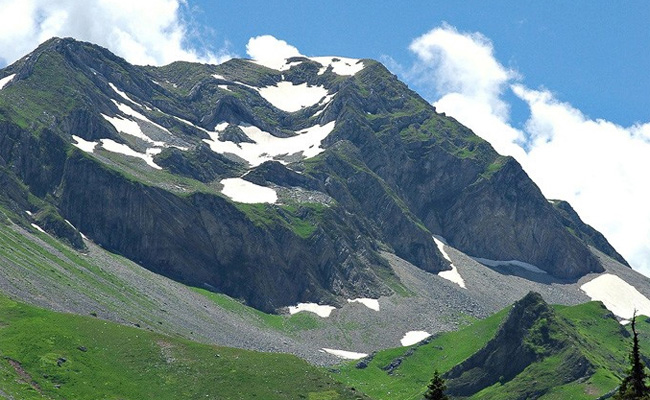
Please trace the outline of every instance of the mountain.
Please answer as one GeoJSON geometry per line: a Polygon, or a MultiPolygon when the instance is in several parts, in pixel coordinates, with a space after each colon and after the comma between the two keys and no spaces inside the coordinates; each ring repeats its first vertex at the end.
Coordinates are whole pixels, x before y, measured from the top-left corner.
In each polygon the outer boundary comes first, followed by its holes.
{"type": "Polygon", "coordinates": [[[55,310],[98,318],[200,343],[269,352],[291,353],[317,365],[331,365],[343,358],[361,358],[378,350],[405,346],[431,334],[457,330],[469,322],[489,317],[534,290],[548,303],[572,306],[599,299],[622,322],[630,318],[633,308],[650,315],[650,281],[633,270],[600,233],[582,221],[567,202],[546,199],[514,158],[500,156],[489,144],[449,116],[440,113],[376,61],[333,57],[294,57],[271,65],[238,58],[218,65],[177,62],[163,67],[135,66],[99,46],[70,39],[53,38],[0,73],[0,291],[11,299],[55,310]]]}
{"type": "Polygon", "coordinates": [[[217,66],[178,62],[161,68],[133,66],[102,48],[70,39],[53,39],[5,70],[1,101],[2,163],[9,177],[17,177],[44,205],[21,203],[21,208],[42,214],[43,229],[81,247],[80,235],[65,225],[64,218],[94,242],[139,262],[148,269],[196,286],[205,286],[244,300],[265,312],[302,301],[339,303],[341,297],[375,297],[392,292],[379,276],[391,273],[378,250],[384,248],[427,272],[439,272],[451,268],[436,246],[431,234],[441,235],[451,245],[473,256],[494,260],[518,260],[532,264],[559,278],[574,278],[604,269],[582,240],[567,230],[559,213],[552,207],[514,159],[500,156],[487,143],[449,117],[440,114],[375,61],[350,61],[341,75],[336,68],[346,60],[290,58],[280,72],[246,60],[233,60],[217,66]]]}

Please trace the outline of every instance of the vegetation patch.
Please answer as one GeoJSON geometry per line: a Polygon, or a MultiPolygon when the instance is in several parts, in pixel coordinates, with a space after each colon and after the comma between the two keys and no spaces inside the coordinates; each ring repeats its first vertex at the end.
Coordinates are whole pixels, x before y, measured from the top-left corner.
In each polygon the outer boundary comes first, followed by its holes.
{"type": "Polygon", "coordinates": [[[312,313],[304,312],[291,315],[280,315],[268,314],[248,306],[224,294],[212,292],[201,288],[190,288],[194,291],[208,298],[222,308],[228,311],[247,318],[253,323],[259,326],[269,328],[287,333],[292,333],[305,330],[317,329],[323,325],[318,317],[312,313]]]}

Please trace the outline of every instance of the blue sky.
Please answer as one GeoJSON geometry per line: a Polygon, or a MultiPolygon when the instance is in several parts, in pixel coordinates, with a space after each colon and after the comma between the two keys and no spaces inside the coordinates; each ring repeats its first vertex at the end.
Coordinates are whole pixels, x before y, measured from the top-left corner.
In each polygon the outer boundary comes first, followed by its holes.
{"type": "Polygon", "coordinates": [[[218,48],[227,40],[233,53],[245,55],[245,46],[251,36],[270,34],[295,46],[307,55],[333,54],[361,58],[381,59],[387,55],[406,65],[413,58],[407,47],[412,40],[445,22],[464,32],[480,32],[493,41],[497,59],[521,73],[529,87],[545,86],[593,118],[605,118],[626,125],[647,120],[650,107],[650,23],[650,3],[641,1],[623,3],[608,1],[547,1],[543,2],[469,1],[410,1],[396,6],[394,2],[346,1],[284,1],[280,2],[256,1],[217,1],[198,0],[189,2],[193,18],[202,25],[212,28],[212,45],[218,48]]]}
{"type": "Polygon", "coordinates": [[[583,219],[605,234],[611,243],[640,271],[650,276],[650,73],[650,1],[572,1],[410,1],[406,2],[330,1],[86,0],[0,0],[0,68],[18,59],[52,36],[70,36],[102,45],[135,64],[159,65],[179,60],[219,63],[231,57],[257,57],[260,50],[250,51],[251,38],[268,35],[266,52],[301,53],[308,56],[331,55],[378,59],[440,110],[464,123],[493,145],[498,152],[515,157],[548,198],[568,199],[583,219]]]}

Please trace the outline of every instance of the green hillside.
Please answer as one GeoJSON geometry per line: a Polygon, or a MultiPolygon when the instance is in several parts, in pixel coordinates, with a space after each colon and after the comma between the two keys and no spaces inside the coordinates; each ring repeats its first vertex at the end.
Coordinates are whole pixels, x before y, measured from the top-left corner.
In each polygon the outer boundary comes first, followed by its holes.
{"type": "MultiPolygon", "coordinates": [[[[523,333],[522,346],[530,351],[534,360],[513,377],[495,376],[497,382],[468,395],[457,395],[453,398],[490,399],[594,399],[604,395],[616,388],[627,368],[627,358],[631,345],[629,328],[622,327],[599,301],[575,306],[552,306],[551,317],[543,318],[536,314],[532,327],[523,333]]],[[[405,348],[390,349],[376,353],[363,369],[356,361],[341,366],[338,379],[345,384],[356,387],[376,399],[420,399],[428,382],[437,368],[446,378],[451,392],[460,391],[461,382],[450,371],[458,369],[489,347],[495,350],[475,368],[465,368],[464,372],[478,380],[481,375],[479,369],[487,369],[491,374],[507,366],[508,362],[497,365],[489,365],[503,353],[513,364],[522,358],[513,356],[517,345],[511,335],[507,341],[495,343],[495,335],[506,323],[510,307],[484,320],[479,321],[458,331],[436,335],[428,343],[405,348]]],[[[650,322],[643,317],[638,320],[642,353],[647,354],[650,349],[650,322]]]]}
{"type": "Polygon", "coordinates": [[[240,399],[360,399],[364,397],[334,381],[323,371],[294,356],[283,354],[270,354],[201,344],[158,334],[142,329],[128,327],[94,318],[51,312],[14,301],[2,296],[0,300],[0,396],[23,399],[240,399]]]}

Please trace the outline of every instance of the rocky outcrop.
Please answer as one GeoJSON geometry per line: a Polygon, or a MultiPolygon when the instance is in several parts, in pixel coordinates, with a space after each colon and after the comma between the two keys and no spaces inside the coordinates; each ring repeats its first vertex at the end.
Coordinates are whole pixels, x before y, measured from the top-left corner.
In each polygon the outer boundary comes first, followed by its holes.
{"type": "Polygon", "coordinates": [[[219,179],[238,176],[242,174],[244,170],[241,166],[231,161],[222,155],[214,152],[205,143],[200,143],[195,149],[188,151],[183,151],[173,147],[167,148],[160,154],[155,157],[155,162],[159,165],[176,174],[188,177],[204,182],[210,182],[219,179]]]}
{"type": "Polygon", "coordinates": [[[317,162],[311,175],[323,182],[323,191],[335,199],[349,211],[364,217],[370,227],[376,231],[379,238],[392,247],[396,255],[427,271],[436,273],[450,268],[448,262],[443,259],[432,238],[431,234],[409,210],[400,197],[378,176],[366,167],[364,167],[356,148],[352,146],[348,142],[342,141],[333,146],[317,162]]]}
{"type": "Polygon", "coordinates": [[[501,168],[488,177],[482,176],[474,183],[465,188],[443,215],[443,231],[446,238],[458,248],[471,255],[496,260],[520,260],[535,265],[560,278],[577,278],[588,272],[602,272],[603,268],[585,244],[569,233],[564,227],[552,207],[514,159],[509,158],[501,168]]]}
{"type": "Polygon", "coordinates": [[[579,216],[568,202],[561,200],[551,200],[551,203],[560,216],[563,224],[571,234],[575,236],[583,242],[597,249],[615,260],[627,266],[630,266],[625,259],[619,254],[602,234],[589,225],[583,222],[579,216]]]}
{"type": "Polygon", "coordinates": [[[66,157],[66,151],[67,145],[63,138],[50,129],[43,129],[39,136],[34,136],[27,131],[12,123],[0,121],[0,159],[28,186],[30,191],[37,196],[41,197],[53,192],[60,181],[66,157]]]}
{"type": "Polygon", "coordinates": [[[329,140],[347,140],[358,150],[359,163],[372,171],[399,197],[413,214],[429,231],[442,236],[453,246],[473,256],[497,260],[519,260],[535,265],[559,278],[575,279],[589,272],[601,272],[602,267],[585,243],[570,234],[565,229],[558,214],[548,203],[541,192],[514,159],[499,156],[488,144],[451,118],[437,114],[417,96],[376,66],[371,77],[367,69],[359,74],[354,92],[341,108],[336,131],[329,140]],[[370,118],[367,109],[379,114],[370,118]],[[359,93],[369,93],[365,97],[359,93]]]}
{"type": "Polygon", "coordinates": [[[350,297],[377,296],[391,292],[381,283],[371,268],[387,268],[373,250],[373,245],[355,225],[355,219],[346,217],[339,208],[326,208],[317,211],[297,210],[295,215],[254,205],[239,208],[220,196],[204,193],[180,197],[164,190],[132,181],[77,151],[68,161],[61,190],[60,207],[64,215],[86,235],[109,250],[119,253],[154,271],[194,286],[208,286],[233,297],[243,299],[252,306],[268,311],[302,301],[322,301],[337,302],[335,295],[350,297]],[[309,222],[313,225],[296,227],[282,222],[290,218],[309,222]],[[274,212],[278,213],[276,220],[272,219],[274,212]]]}
{"type": "MultiPolygon", "coordinates": [[[[559,320],[552,309],[538,293],[531,292],[521,300],[515,303],[493,339],[488,342],[483,348],[445,374],[449,388],[448,393],[453,396],[469,396],[496,383],[506,384],[531,365],[548,357],[555,356],[562,360],[558,369],[549,373],[558,375],[564,384],[592,374],[593,368],[589,362],[579,351],[571,341],[572,334],[559,320]]],[[[511,394],[513,399],[529,399],[538,397],[551,387],[545,387],[540,378],[540,384],[531,386],[527,393],[511,394]]]]}

